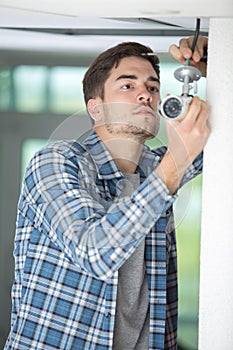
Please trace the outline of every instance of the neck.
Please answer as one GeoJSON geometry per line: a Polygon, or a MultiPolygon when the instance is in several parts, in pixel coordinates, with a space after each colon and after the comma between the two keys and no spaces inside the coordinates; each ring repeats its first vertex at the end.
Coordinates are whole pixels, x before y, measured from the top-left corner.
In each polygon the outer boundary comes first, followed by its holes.
{"type": "Polygon", "coordinates": [[[143,143],[140,142],[132,138],[114,135],[111,135],[106,129],[95,128],[96,132],[105,145],[119,169],[123,173],[135,173],[142,151],[143,147],[143,143]]]}

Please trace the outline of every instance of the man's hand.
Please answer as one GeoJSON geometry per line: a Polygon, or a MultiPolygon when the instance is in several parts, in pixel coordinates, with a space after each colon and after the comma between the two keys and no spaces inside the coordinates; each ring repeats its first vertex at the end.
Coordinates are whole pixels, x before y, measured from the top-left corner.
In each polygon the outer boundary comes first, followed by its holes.
{"type": "Polygon", "coordinates": [[[186,60],[190,58],[190,65],[194,66],[200,70],[202,74],[202,76],[206,76],[206,66],[207,66],[206,62],[202,62],[201,60],[202,56],[203,58],[204,48],[208,46],[208,38],[203,36],[199,36],[193,53],[191,49],[194,37],[192,36],[190,37],[181,39],[179,42],[179,46],[178,46],[174,44],[170,46],[169,51],[169,52],[175,59],[183,64],[186,64],[186,60]]]}
{"type": "Polygon", "coordinates": [[[208,125],[208,109],[206,103],[196,96],[192,100],[185,118],[181,120],[165,120],[168,142],[168,149],[160,164],[155,171],[156,173],[166,185],[169,190],[170,194],[175,193],[186,170],[200,153],[201,153],[208,139],[210,131],[208,125]]]}

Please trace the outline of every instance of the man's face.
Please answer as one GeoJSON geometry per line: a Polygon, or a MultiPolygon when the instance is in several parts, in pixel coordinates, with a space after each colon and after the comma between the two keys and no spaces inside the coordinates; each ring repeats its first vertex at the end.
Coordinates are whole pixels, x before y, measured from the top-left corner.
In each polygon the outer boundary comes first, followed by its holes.
{"type": "Polygon", "coordinates": [[[131,136],[142,140],[143,141],[156,135],[159,128],[159,118],[156,112],[158,102],[160,99],[160,86],[158,77],[150,62],[143,58],[131,56],[122,59],[117,67],[112,69],[109,78],[106,80],[104,88],[104,100],[102,101],[103,113],[102,122],[111,134],[123,136],[131,136]]]}

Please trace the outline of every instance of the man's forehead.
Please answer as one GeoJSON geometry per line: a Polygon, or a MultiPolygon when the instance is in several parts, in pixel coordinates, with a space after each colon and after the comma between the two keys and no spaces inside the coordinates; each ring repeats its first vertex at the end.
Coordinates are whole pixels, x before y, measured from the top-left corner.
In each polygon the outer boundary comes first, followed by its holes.
{"type": "Polygon", "coordinates": [[[151,62],[146,59],[142,57],[134,56],[128,56],[130,57],[125,57],[120,60],[117,66],[114,66],[112,70],[110,75],[114,75],[117,79],[122,76],[130,78],[130,75],[132,79],[138,78],[141,75],[147,76],[148,80],[153,81],[159,81],[157,73],[151,63],[151,62]]]}

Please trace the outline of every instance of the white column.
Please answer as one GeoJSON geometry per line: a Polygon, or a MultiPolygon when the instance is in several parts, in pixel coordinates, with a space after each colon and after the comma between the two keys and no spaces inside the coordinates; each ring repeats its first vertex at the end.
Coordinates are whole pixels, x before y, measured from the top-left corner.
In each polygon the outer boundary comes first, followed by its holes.
{"type": "Polygon", "coordinates": [[[207,99],[211,109],[210,122],[212,132],[204,153],[203,188],[202,221],[201,238],[200,294],[199,319],[199,350],[233,350],[233,344],[233,18],[210,18],[207,89],[207,99]]]}

